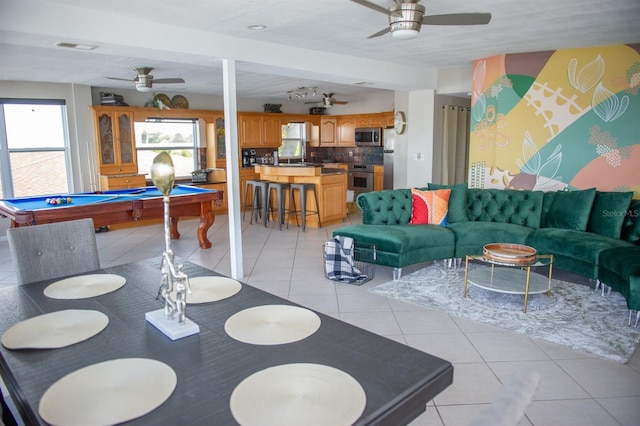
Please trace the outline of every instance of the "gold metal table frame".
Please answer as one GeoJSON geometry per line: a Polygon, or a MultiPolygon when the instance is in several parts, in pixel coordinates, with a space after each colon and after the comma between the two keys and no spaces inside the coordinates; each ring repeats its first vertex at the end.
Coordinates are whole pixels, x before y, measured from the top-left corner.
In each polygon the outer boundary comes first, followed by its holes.
{"type": "Polygon", "coordinates": [[[513,294],[524,294],[523,314],[527,312],[528,298],[530,294],[538,294],[545,293],[549,298],[551,295],[551,286],[553,266],[553,255],[549,254],[536,255],[534,259],[528,262],[524,262],[515,260],[490,258],[483,255],[466,255],[465,268],[463,297],[466,298],[468,285],[469,283],[476,286],[490,291],[513,294]],[[499,288],[495,286],[493,279],[496,266],[502,266],[510,268],[518,268],[525,271],[526,276],[524,290],[520,290],[521,284],[514,283],[509,287],[505,287],[499,288]],[[469,261],[478,261],[485,264],[491,265],[491,277],[490,282],[486,284],[469,281],[469,261]],[[548,266],[549,268],[547,288],[530,292],[531,278],[531,269],[540,266],[548,266]]]}

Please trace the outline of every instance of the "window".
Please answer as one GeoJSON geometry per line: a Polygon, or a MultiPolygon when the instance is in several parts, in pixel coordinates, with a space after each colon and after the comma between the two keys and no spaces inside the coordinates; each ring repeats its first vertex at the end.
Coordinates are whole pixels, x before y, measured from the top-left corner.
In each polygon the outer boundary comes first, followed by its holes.
{"type": "Polygon", "coordinates": [[[1,191],[0,198],[8,198],[39,195],[58,194],[66,194],[71,192],[71,180],[69,162],[69,148],[65,100],[15,99],[0,99],[0,167],[1,191]]]}
{"type": "Polygon", "coordinates": [[[278,155],[280,159],[300,159],[304,161],[305,155],[305,123],[291,123],[282,126],[282,133],[281,144],[278,150],[278,155]]]}
{"type": "Polygon", "coordinates": [[[191,173],[197,168],[197,159],[200,134],[199,129],[199,121],[195,119],[171,119],[156,118],[141,122],[134,122],[136,147],[139,173],[144,174],[150,179],[150,171],[153,160],[158,153],[165,152],[170,153],[175,169],[175,177],[191,177],[191,173]]]}

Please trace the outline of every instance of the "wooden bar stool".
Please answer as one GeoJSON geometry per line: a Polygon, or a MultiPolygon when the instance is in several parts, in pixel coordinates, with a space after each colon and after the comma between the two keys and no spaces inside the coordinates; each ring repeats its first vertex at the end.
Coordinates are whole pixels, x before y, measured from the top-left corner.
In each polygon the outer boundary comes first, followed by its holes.
{"type": "Polygon", "coordinates": [[[278,217],[279,229],[281,230],[284,222],[285,210],[285,191],[290,188],[290,183],[273,182],[269,182],[267,192],[267,203],[269,214],[273,214],[274,210],[278,212],[278,217]],[[275,208],[272,207],[272,190],[275,190],[275,208]]]}
{"type": "Polygon", "coordinates": [[[317,215],[318,219],[318,226],[321,227],[319,212],[319,208],[315,185],[312,183],[292,183],[290,186],[290,196],[289,207],[287,211],[288,216],[287,219],[287,230],[290,215],[294,213],[296,220],[296,225],[298,226],[298,216],[301,216],[302,228],[303,232],[305,232],[306,226],[306,217],[309,215],[317,215]],[[307,193],[310,189],[313,193],[315,202],[315,210],[311,211],[307,210],[307,193]],[[299,191],[300,205],[300,210],[297,210],[295,204],[295,199],[294,195],[295,191],[299,191]]]}
{"type": "MultiPolygon", "coordinates": [[[[245,184],[245,192],[243,204],[244,204],[243,215],[243,222],[245,219],[245,213],[247,206],[251,208],[250,224],[253,224],[254,215],[261,216],[264,224],[266,227],[267,217],[267,205],[266,201],[268,181],[256,179],[254,180],[247,180],[245,184]],[[250,186],[252,190],[251,204],[247,204],[250,186]]],[[[256,223],[258,221],[256,217],[256,223]]]]}

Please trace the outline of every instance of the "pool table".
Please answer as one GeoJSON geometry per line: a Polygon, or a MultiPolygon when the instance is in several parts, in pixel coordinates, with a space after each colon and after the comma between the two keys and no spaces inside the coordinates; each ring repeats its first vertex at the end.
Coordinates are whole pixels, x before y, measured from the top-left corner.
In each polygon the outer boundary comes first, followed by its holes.
{"type": "MultiPolygon", "coordinates": [[[[109,225],[147,219],[164,217],[163,195],[155,186],[138,188],[102,191],[95,193],[85,193],[28,197],[0,200],[0,215],[11,219],[13,227],[65,221],[83,218],[92,218],[96,228],[109,225]],[[71,203],[67,204],[51,205],[46,202],[46,198],[71,197],[71,203]]],[[[214,222],[214,214],[210,202],[221,203],[223,192],[185,185],[175,185],[170,194],[170,231],[172,239],[179,239],[180,235],[177,228],[179,218],[187,216],[200,216],[200,222],[197,233],[200,247],[204,249],[210,248],[212,244],[207,237],[208,230],[214,222]]]]}

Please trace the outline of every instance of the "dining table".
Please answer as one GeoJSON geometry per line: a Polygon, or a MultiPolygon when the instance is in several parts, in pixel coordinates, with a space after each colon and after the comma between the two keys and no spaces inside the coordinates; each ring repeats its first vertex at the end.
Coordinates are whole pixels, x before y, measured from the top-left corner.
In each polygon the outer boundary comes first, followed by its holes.
{"type": "MultiPolygon", "coordinates": [[[[5,398],[14,408],[12,413],[27,425],[47,424],[38,411],[39,404],[44,394],[55,382],[79,369],[106,361],[129,358],[145,358],[159,361],[171,367],[177,376],[175,388],[166,401],[149,413],[126,422],[133,425],[152,424],[226,425],[239,424],[230,407],[230,397],[235,388],[250,375],[272,367],[297,363],[309,363],[331,367],[347,373],[362,386],[367,399],[361,415],[354,423],[358,425],[406,425],[426,410],[426,404],[453,382],[453,367],[450,362],[313,310],[320,319],[320,327],[312,334],[296,342],[271,345],[256,345],[233,339],[225,330],[225,322],[236,313],[255,307],[270,305],[301,306],[242,282],[240,291],[228,298],[208,303],[187,305],[186,317],[199,326],[199,333],[173,341],[144,319],[145,313],[164,308],[164,301],[157,298],[161,277],[161,256],[140,261],[103,268],[91,274],[114,274],[126,278],[126,283],[117,290],[94,297],[79,299],[54,299],[44,294],[44,290],[60,278],[0,289],[0,335],[19,322],[41,315],[62,310],[79,309],[99,311],[108,317],[108,325],[101,332],[84,341],[56,349],[10,349],[0,346],[0,373],[8,394],[5,398]]],[[[183,270],[190,278],[222,275],[195,263],[178,259],[184,266],[183,270]]]]}

